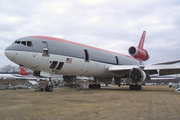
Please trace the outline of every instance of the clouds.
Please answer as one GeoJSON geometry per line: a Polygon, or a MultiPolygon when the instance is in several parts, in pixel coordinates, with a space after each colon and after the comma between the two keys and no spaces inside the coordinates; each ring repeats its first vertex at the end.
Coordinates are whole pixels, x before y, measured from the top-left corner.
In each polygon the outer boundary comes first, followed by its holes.
{"type": "Polygon", "coordinates": [[[148,51],[151,57],[148,63],[160,62],[165,61],[171,60],[180,59],[180,55],[178,54],[180,42],[179,37],[180,39],[180,16],[178,12],[180,9],[180,2],[177,0],[167,1],[169,0],[153,0],[149,1],[137,0],[136,1],[130,0],[122,1],[116,0],[112,1],[108,0],[76,0],[78,1],[70,0],[37,0],[39,1],[31,0],[32,1],[24,0],[15,0],[11,1],[5,0],[1,0],[0,7],[0,34],[0,40],[2,44],[0,46],[0,53],[2,60],[3,58],[2,64],[10,63],[7,59],[3,54],[3,50],[16,39],[26,36],[35,35],[41,35],[52,36],[62,38],[73,41],[94,46],[101,48],[106,49],[125,54],[128,54],[128,48],[133,45],[137,46],[143,30],[147,31],[146,41],[144,46],[148,51]]]}

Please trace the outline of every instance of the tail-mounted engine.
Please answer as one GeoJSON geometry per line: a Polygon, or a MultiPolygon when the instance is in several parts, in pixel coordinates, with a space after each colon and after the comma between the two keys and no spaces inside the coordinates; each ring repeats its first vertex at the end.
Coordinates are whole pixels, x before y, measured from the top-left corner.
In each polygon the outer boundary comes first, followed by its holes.
{"type": "Polygon", "coordinates": [[[133,69],[129,74],[130,80],[134,83],[138,83],[143,82],[146,78],[146,73],[140,68],[133,68],[133,69]]]}
{"type": "Polygon", "coordinates": [[[76,81],[76,76],[65,76],[64,74],[63,78],[65,82],[66,80],[66,83],[71,83],[76,81]]]}
{"type": "Polygon", "coordinates": [[[145,61],[149,59],[149,55],[147,51],[141,48],[135,47],[133,46],[129,48],[129,54],[135,58],[139,59],[140,60],[145,61]]]}

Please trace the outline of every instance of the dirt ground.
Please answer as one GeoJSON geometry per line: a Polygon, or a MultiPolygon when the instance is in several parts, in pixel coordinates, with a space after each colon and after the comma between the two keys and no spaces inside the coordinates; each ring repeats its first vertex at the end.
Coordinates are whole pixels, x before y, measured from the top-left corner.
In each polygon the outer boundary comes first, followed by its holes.
{"type": "Polygon", "coordinates": [[[137,91],[129,90],[128,86],[116,87],[107,87],[100,89],[93,90],[93,89],[84,88],[83,91],[78,91],[73,88],[55,88],[53,92],[36,92],[33,90],[0,90],[0,120],[13,120],[17,119],[32,120],[51,120],[55,119],[60,120],[118,120],[180,120],[180,94],[176,93],[174,88],[170,88],[166,85],[164,86],[143,86],[142,91],[137,91]]]}

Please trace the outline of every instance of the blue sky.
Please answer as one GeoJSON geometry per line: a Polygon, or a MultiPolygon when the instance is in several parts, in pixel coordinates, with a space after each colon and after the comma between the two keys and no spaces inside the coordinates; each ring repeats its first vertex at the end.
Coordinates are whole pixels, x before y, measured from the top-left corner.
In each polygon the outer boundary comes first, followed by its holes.
{"type": "Polygon", "coordinates": [[[146,32],[146,37],[144,47],[150,54],[150,59],[145,63],[148,64],[163,62],[180,59],[180,13],[179,15],[180,7],[180,1],[178,0],[133,0],[85,0],[11,0],[0,0],[0,57],[1,67],[8,64],[15,65],[4,56],[4,49],[17,39],[26,36],[39,35],[56,37],[96,47],[128,55],[128,49],[132,46],[137,46],[144,29],[146,32]]]}

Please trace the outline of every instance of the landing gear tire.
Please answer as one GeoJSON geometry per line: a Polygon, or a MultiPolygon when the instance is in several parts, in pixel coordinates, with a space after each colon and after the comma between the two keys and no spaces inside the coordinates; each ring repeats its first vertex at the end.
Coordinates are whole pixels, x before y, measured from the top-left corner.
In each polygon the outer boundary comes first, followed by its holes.
{"type": "Polygon", "coordinates": [[[142,90],[142,86],[140,85],[130,85],[129,88],[131,90],[142,90]]]}
{"type": "Polygon", "coordinates": [[[101,85],[99,84],[89,84],[89,89],[100,89],[101,87],[101,85]]]}
{"type": "Polygon", "coordinates": [[[91,84],[89,84],[89,89],[93,89],[93,85],[91,84]]]}
{"type": "Polygon", "coordinates": [[[101,89],[101,85],[99,83],[97,86],[98,89],[101,89]]]}
{"type": "Polygon", "coordinates": [[[46,86],[45,89],[46,92],[52,92],[53,90],[53,86],[46,86]]]}
{"type": "Polygon", "coordinates": [[[44,88],[40,88],[40,91],[44,91],[44,88]]]}

